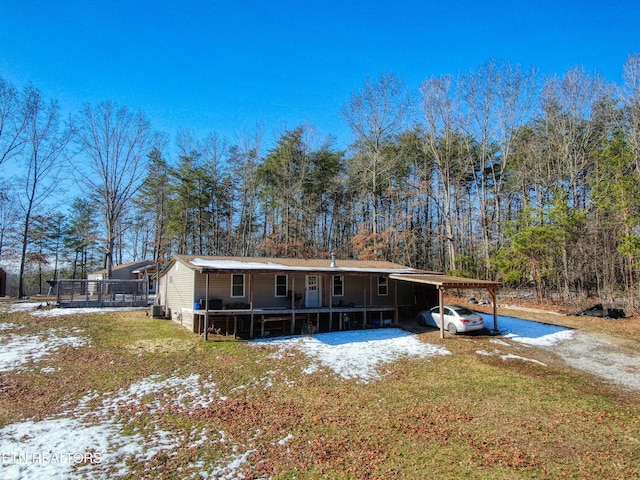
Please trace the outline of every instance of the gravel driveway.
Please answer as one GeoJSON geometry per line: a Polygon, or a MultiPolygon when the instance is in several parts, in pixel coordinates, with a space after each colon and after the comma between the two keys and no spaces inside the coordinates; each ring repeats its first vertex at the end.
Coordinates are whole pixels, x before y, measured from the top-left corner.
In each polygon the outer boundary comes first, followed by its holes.
{"type": "Polygon", "coordinates": [[[559,343],[547,349],[557,354],[562,358],[573,368],[590,373],[615,383],[623,385],[634,390],[640,390],[640,356],[621,353],[614,343],[593,334],[575,331],[571,340],[559,343]]]}

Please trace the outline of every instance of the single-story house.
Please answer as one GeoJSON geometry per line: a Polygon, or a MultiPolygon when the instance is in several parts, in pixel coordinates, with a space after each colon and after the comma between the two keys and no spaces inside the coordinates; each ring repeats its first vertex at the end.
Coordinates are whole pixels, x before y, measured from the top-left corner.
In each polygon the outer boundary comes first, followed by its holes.
{"type": "Polygon", "coordinates": [[[148,285],[148,294],[156,294],[157,278],[157,264],[151,262],[144,265],[136,269],[131,272],[135,279],[142,280],[146,280],[148,285]]]}
{"type": "Polygon", "coordinates": [[[257,335],[309,333],[357,328],[397,325],[401,318],[411,318],[420,310],[443,303],[443,296],[448,288],[485,288],[492,297],[494,306],[498,283],[447,276],[384,261],[316,259],[261,258],[175,255],[158,275],[157,303],[162,309],[165,316],[195,332],[207,335],[212,332],[253,337],[257,335]]]}
{"type": "MultiPolygon", "coordinates": [[[[112,267],[111,278],[108,278],[108,270],[104,269],[94,272],[88,274],[88,280],[141,280],[146,279],[149,283],[149,293],[153,293],[155,286],[155,282],[156,264],[150,260],[142,260],[122,264],[112,267]]],[[[134,292],[126,292],[129,293],[136,293],[134,292]]]]}

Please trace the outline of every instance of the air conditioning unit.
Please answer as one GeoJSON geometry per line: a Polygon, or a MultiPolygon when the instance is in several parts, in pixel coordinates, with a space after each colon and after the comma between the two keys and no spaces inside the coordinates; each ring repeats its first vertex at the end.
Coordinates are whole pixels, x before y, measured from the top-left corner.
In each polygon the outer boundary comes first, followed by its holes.
{"type": "Polygon", "coordinates": [[[162,305],[152,305],[151,311],[152,315],[152,318],[165,318],[164,311],[164,309],[162,305]]]}

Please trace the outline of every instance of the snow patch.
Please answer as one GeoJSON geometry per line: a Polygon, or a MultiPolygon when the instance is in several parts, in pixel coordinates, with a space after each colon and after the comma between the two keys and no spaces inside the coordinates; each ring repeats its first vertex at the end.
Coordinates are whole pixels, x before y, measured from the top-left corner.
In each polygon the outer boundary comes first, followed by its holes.
{"type": "Polygon", "coordinates": [[[293,439],[293,435],[292,434],[288,434],[287,436],[280,440],[278,442],[279,445],[283,445],[287,443],[292,439],[293,439]]]}
{"type": "Polygon", "coordinates": [[[279,347],[279,354],[283,355],[287,349],[297,349],[319,363],[313,363],[304,369],[305,374],[316,372],[320,365],[330,369],[345,379],[356,379],[364,383],[381,378],[378,369],[381,365],[393,362],[403,357],[411,357],[426,358],[438,355],[449,355],[450,353],[446,348],[425,343],[419,340],[415,335],[396,328],[383,328],[379,329],[348,331],[318,334],[311,337],[307,336],[299,337],[286,337],[253,341],[252,345],[273,345],[279,347]]]}
{"type": "Polygon", "coordinates": [[[514,359],[523,361],[528,362],[536,363],[543,366],[547,366],[546,364],[537,360],[524,357],[512,354],[508,354],[506,355],[502,355],[501,358],[503,361],[506,360],[514,359]]]}
{"type": "Polygon", "coordinates": [[[39,310],[30,313],[32,316],[43,317],[55,317],[78,314],[98,314],[110,312],[118,312],[140,310],[148,310],[148,307],[104,307],[100,308],[97,307],[93,308],[58,308],[39,310]]]}
{"type": "Polygon", "coordinates": [[[4,323],[0,323],[0,331],[11,330],[17,330],[25,327],[24,326],[24,325],[5,322],[4,323]]]}
{"type": "Polygon", "coordinates": [[[34,310],[45,305],[41,302],[12,302],[9,307],[9,312],[13,313],[29,311],[34,310]]]}
{"type": "MultiPolygon", "coordinates": [[[[45,332],[35,335],[22,335],[12,334],[5,336],[0,336],[0,344],[2,348],[0,351],[0,372],[21,368],[26,363],[41,361],[44,357],[54,354],[63,346],[68,346],[76,348],[88,345],[91,341],[86,337],[69,335],[70,331],[63,329],[51,329],[45,332]]],[[[75,329],[73,333],[78,333],[80,329],[75,329]]]]}
{"type": "MultiPolygon", "coordinates": [[[[508,339],[525,345],[547,347],[553,346],[572,339],[574,334],[573,330],[563,327],[510,317],[504,316],[498,316],[498,327],[503,336],[508,339]]],[[[488,314],[480,313],[486,323],[493,320],[493,316],[488,314]]]]}
{"type": "MultiPolygon", "coordinates": [[[[150,433],[137,431],[130,435],[123,435],[124,424],[115,421],[119,413],[136,411],[147,414],[170,409],[174,411],[188,411],[195,407],[206,407],[219,399],[214,382],[202,381],[198,374],[185,377],[176,376],[161,380],[158,376],[151,376],[133,384],[129,388],[102,395],[92,392],[88,393],[75,408],[64,413],[57,417],[38,421],[31,420],[5,426],[0,431],[0,450],[3,454],[2,472],[3,478],[42,478],[53,479],[98,478],[102,479],[128,475],[128,461],[145,462],[162,452],[170,456],[175,454],[177,448],[187,443],[187,448],[196,447],[207,441],[217,441],[208,438],[206,431],[192,432],[186,435],[157,428],[150,433]]],[[[221,460],[211,473],[201,472],[216,478],[237,478],[239,468],[246,462],[251,450],[239,455],[235,446],[227,461],[221,460]]],[[[225,442],[224,432],[220,432],[219,442],[225,442]]]]}

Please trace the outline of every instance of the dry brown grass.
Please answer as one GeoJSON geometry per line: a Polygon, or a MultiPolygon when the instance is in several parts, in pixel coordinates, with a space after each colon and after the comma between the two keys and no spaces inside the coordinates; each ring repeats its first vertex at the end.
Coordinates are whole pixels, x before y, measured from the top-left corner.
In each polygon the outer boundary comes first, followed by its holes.
{"type": "MultiPolygon", "coordinates": [[[[381,380],[367,384],[344,380],[324,368],[312,374],[302,373],[309,361],[300,353],[273,359],[273,347],[256,347],[230,340],[207,343],[170,322],[152,319],[137,311],[110,315],[61,317],[36,321],[24,314],[12,316],[11,321],[26,325],[23,330],[33,334],[54,327],[78,327],[92,340],[91,346],[62,349],[45,363],[57,369],[56,376],[44,374],[37,365],[0,375],[0,427],[29,418],[40,419],[65,412],[89,391],[105,395],[152,375],[162,377],[197,374],[214,380],[222,400],[206,408],[196,406],[186,413],[168,409],[150,415],[143,407],[132,406],[119,414],[128,431],[150,432],[157,427],[189,437],[193,431],[214,439],[223,431],[226,441],[179,445],[171,451],[131,463],[131,478],[183,478],[199,474],[195,466],[205,471],[229,456],[233,449],[252,452],[246,465],[238,473],[247,478],[385,478],[500,479],[603,478],[637,478],[640,471],[640,394],[610,385],[557,363],[543,350],[513,344],[509,351],[548,365],[481,355],[476,352],[496,348],[492,338],[480,335],[439,338],[439,332],[430,330],[418,335],[425,342],[445,345],[454,355],[423,360],[405,359],[385,367],[387,373],[381,380]]],[[[605,320],[553,316],[554,323],[606,331],[605,320]]],[[[548,321],[552,319],[541,313],[538,320],[548,321]]]]}

